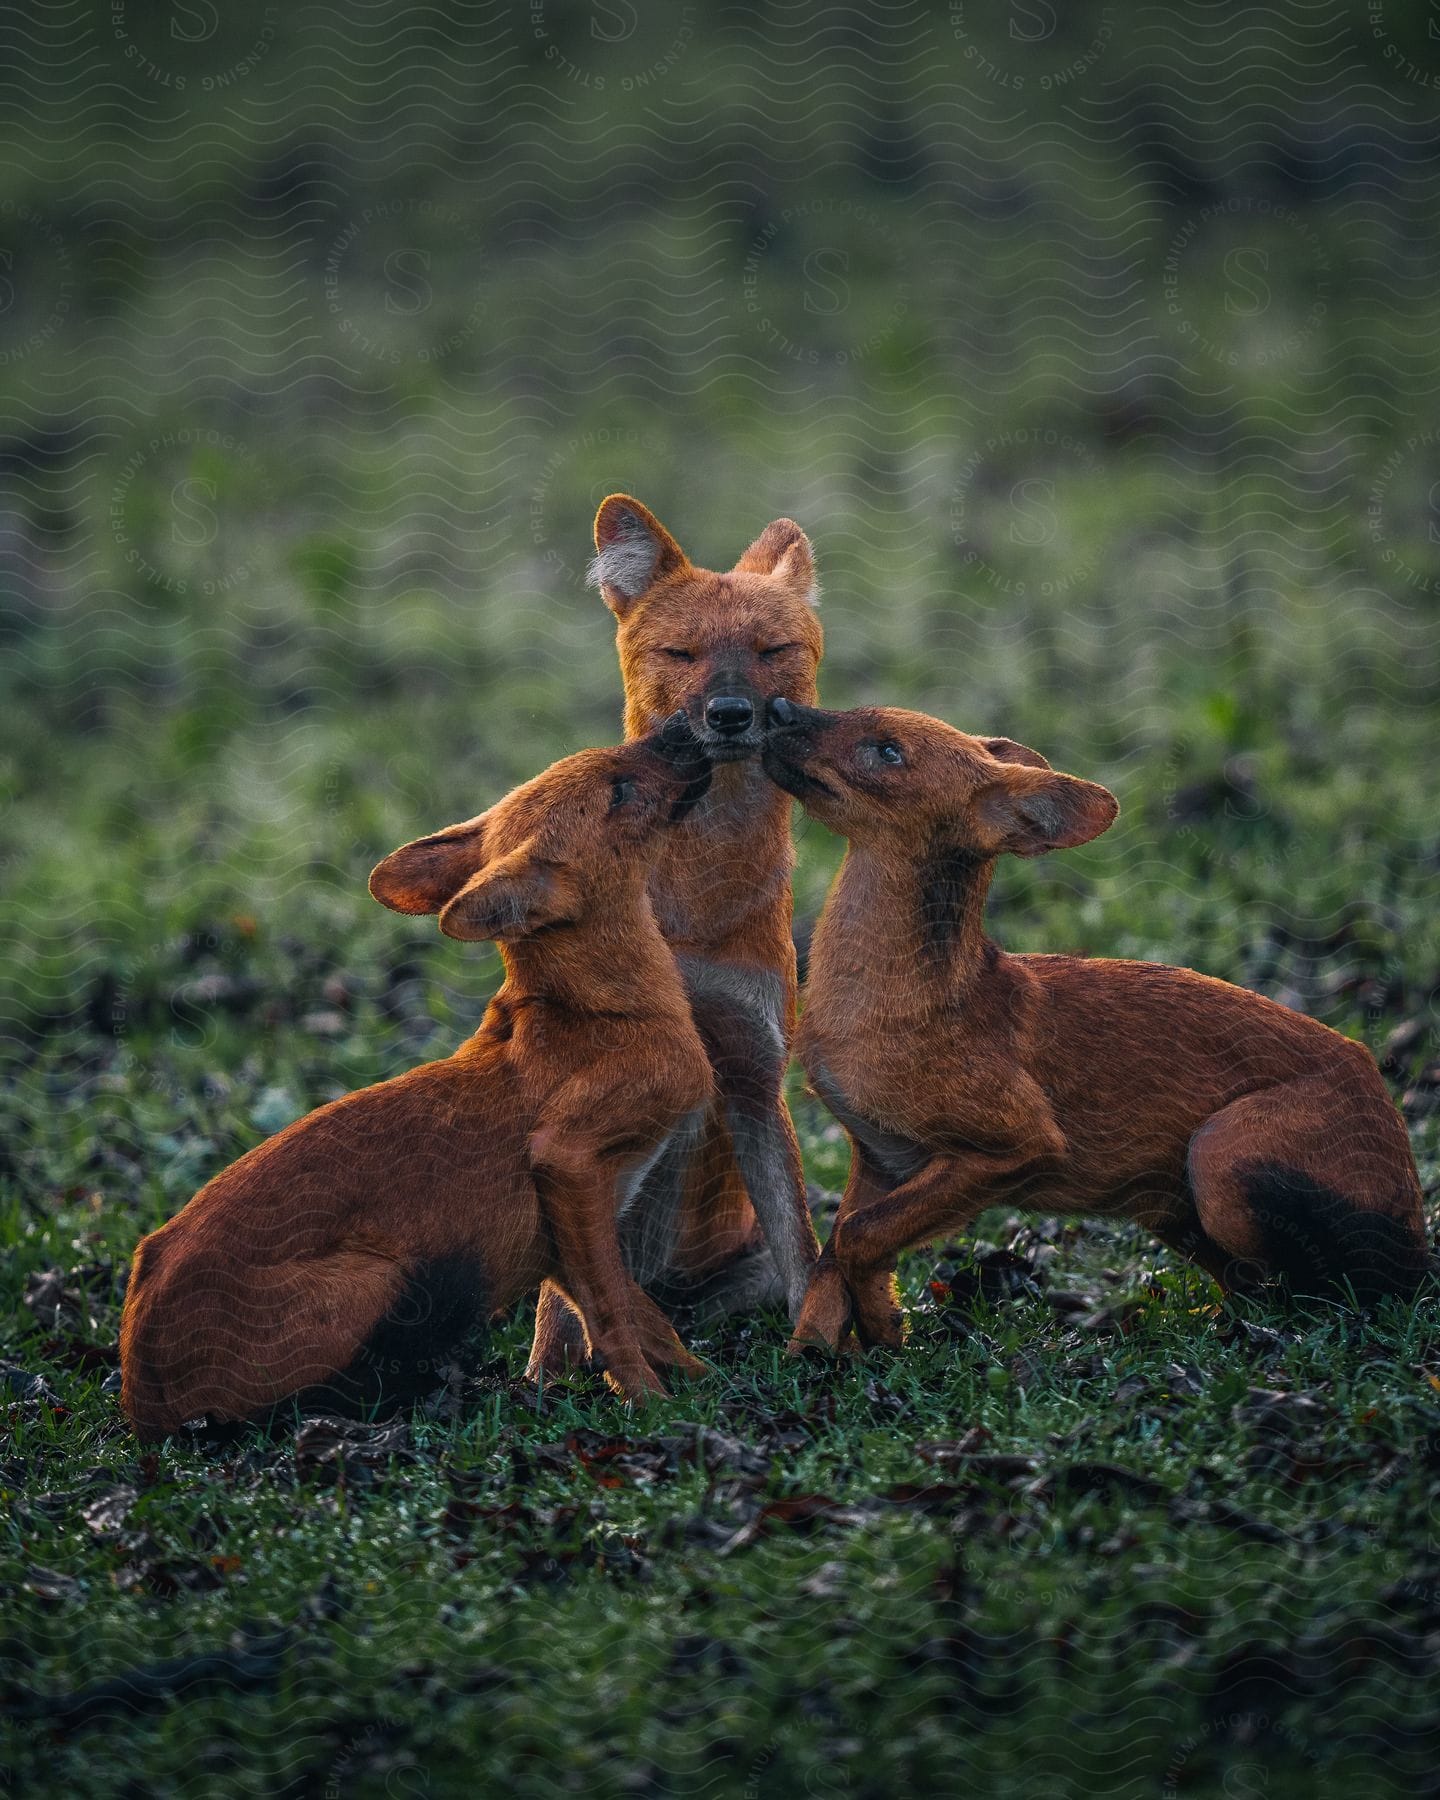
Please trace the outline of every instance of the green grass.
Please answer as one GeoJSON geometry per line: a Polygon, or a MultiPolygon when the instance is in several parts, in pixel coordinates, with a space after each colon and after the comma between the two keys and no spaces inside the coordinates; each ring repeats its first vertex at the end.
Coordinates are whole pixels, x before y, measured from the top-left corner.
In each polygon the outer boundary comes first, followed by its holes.
{"type": "MultiPolygon", "coordinates": [[[[905,1266],[915,1330],[906,1352],[830,1364],[785,1361],[778,1317],[753,1318],[699,1340],[713,1372],[634,1415],[591,1380],[534,1390],[520,1379],[529,1324],[523,1309],[454,1367],[433,1401],[389,1427],[285,1427],[216,1447],[182,1439],[142,1453],[117,1415],[112,1369],[120,1271],[138,1223],[152,1224],[277,1108],[313,1098],[323,1055],[276,1068],[221,1044],[171,1045],[122,1074],[112,1054],[36,1071],[37,1082],[78,1084],[90,1103],[66,1108],[45,1149],[47,1174],[4,1219],[8,1409],[0,1578],[7,1764],[21,1791],[466,1793],[476,1778],[517,1792],[890,1794],[972,1780],[1008,1793],[1220,1792],[1222,1776],[1278,1793],[1414,1792],[1427,1776],[1435,1712],[1440,1351],[1430,1303],[1362,1323],[1338,1313],[1218,1305],[1210,1285],[1123,1229],[988,1216],[979,1259],[944,1247],[905,1266]],[[161,1692],[146,1700],[133,1684],[67,1711],[57,1698],[158,1666],[161,1692]],[[133,1214],[97,1200],[133,1156],[138,1184],[133,1214]]],[[[833,1125],[797,1095],[809,1167],[824,1182],[842,1172],[833,1125]]]]}

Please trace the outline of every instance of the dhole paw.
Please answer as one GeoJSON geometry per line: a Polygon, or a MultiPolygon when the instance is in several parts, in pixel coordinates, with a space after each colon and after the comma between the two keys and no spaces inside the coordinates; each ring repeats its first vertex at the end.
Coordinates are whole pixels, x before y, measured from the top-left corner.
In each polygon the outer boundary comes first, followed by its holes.
{"type": "Polygon", "coordinates": [[[648,1364],[626,1364],[619,1368],[607,1368],[605,1377],[608,1385],[630,1406],[641,1406],[653,1398],[663,1398],[669,1394],[664,1382],[648,1364]]]}
{"type": "Polygon", "coordinates": [[[801,1336],[798,1328],[787,1342],[785,1351],[786,1357],[795,1358],[818,1352],[833,1358],[847,1358],[860,1355],[862,1347],[852,1328],[848,1324],[834,1342],[812,1334],[801,1336]]]}
{"type": "Polygon", "coordinates": [[[899,1305],[893,1276],[887,1273],[861,1281],[853,1291],[856,1331],[865,1347],[880,1347],[898,1350],[903,1347],[907,1326],[906,1316],[899,1305]]]}
{"type": "Polygon", "coordinates": [[[635,1326],[641,1355],[653,1369],[677,1372],[692,1378],[708,1374],[710,1367],[688,1350],[674,1329],[668,1317],[645,1295],[637,1290],[634,1300],[635,1326]]]}
{"type": "Polygon", "coordinates": [[[793,1356],[809,1349],[818,1349],[838,1354],[849,1332],[852,1314],[850,1294],[838,1270],[832,1265],[819,1265],[812,1276],[807,1293],[786,1352],[793,1356]]]}
{"type": "Polygon", "coordinates": [[[903,1348],[906,1334],[906,1316],[897,1306],[882,1310],[857,1311],[856,1330],[862,1344],[867,1348],[884,1348],[896,1350],[903,1348]]]}
{"type": "Polygon", "coordinates": [[[674,1350],[662,1353],[650,1351],[651,1359],[666,1370],[693,1379],[708,1375],[711,1371],[710,1365],[692,1354],[682,1346],[677,1345],[674,1350]]]}
{"type": "Polygon", "coordinates": [[[558,1380],[594,1372],[594,1367],[581,1345],[575,1353],[562,1345],[547,1349],[543,1354],[532,1354],[525,1371],[525,1379],[531,1382],[558,1380]]]}

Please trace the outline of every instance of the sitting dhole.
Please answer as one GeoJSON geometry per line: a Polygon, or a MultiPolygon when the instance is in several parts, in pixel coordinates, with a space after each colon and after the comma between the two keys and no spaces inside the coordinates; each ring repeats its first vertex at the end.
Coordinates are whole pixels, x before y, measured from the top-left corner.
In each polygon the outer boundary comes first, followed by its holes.
{"type": "Polygon", "coordinates": [[[812,1085],[852,1137],[852,1170],[833,1233],[817,1268],[792,1343],[838,1347],[853,1320],[862,1341],[897,1344],[903,1331],[892,1275],[900,1252],[968,1227],[983,1208],[999,1205],[1128,1218],[1187,1254],[1229,1289],[1278,1273],[1306,1292],[1353,1293],[1362,1303],[1414,1292],[1427,1266],[1420,1188],[1406,1132],[1366,1048],[1261,996],[1183,969],[1140,962],[1004,953],[984,935],[983,908],[997,855],[1033,856],[1093,840],[1115,820],[1118,804],[1102,786],[1052,772],[1042,756],[1004,738],[974,738],[922,714],[890,709],[831,712],[774,701],[764,768],[818,820],[850,840],[845,859],[815,932],[798,1051],[812,1085]]]}
{"type": "Polygon", "coordinates": [[[441,930],[455,939],[499,939],[506,975],[476,1034],[453,1055],[323,1107],[241,1157],[136,1250],[122,1324],[123,1406],[139,1433],[159,1437],[199,1413],[216,1422],[249,1419],[291,1396],[351,1406],[411,1394],[470,1325],[553,1278],[573,1303],[614,1387],[629,1398],[664,1389],[654,1364],[698,1369],[661,1312],[624,1272],[616,1221],[645,1174],[666,1150],[681,1156],[711,1099],[711,1071],[674,964],[644,894],[651,857],[663,829],[698,801],[710,770],[682,717],[647,739],[567,757],[477,818],[396,850],[370,876],[373,895],[401,913],[439,913],[441,930]]]}
{"type": "MultiPolygon", "coordinates": [[[[773,520],[727,573],[696,567],[655,515],[629,495],[613,494],[598,508],[591,578],[616,617],[628,738],[640,737],[681,707],[715,768],[713,785],[679,830],[668,835],[652,867],[648,889],[661,929],[674,952],[715,1077],[715,1099],[688,1158],[671,1160],[651,1174],[625,1220],[623,1238],[630,1266],[641,1284],[703,1317],[781,1299],[796,1318],[817,1252],[798,1144],[783,1093],[796,1001],[796,958],[792,935],[790,805],[759,769],[767,700],[776,696],[813,703],[822,644],[812,547],[797,523],[773,520]]],[[[529,1373],[559,1372],[576,1359],[575,1323],[562,1298],[547,1289],[539,1304],[529,1373]]]]}

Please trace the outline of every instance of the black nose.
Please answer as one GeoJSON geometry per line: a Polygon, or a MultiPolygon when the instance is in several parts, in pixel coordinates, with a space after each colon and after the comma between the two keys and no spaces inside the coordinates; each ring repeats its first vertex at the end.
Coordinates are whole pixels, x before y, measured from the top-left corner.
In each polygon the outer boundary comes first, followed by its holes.
{"type": "Polygon", "coordinates": [[[784,728],[794,724],[798,716],[796,707],[784,696],[775,696],[769,703],[769,718],[773,725],[784,728]]]}
{"type": "Polygon", "coordinates": [[[754,718],[753,702],[741,696],[722,695],[709,698],[705,710],[705,721],[711,729],[728,734],[737,734],[748,729],[754,718]]]}

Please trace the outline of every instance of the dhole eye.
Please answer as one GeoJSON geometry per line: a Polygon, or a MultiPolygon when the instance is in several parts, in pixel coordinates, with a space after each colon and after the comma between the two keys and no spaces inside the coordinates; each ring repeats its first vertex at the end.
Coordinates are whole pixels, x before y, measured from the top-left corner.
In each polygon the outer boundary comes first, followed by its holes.
{"type": "Polygon", "coordinates": [[[905,761],[903,753],[898,745],[892,741],[885,741],[876,746],[876,754],[881,762],[891,766],[903,766],[905,761]]]}
{"type": "Polygon", "coordinates": [[[629,779],[617,779],[612,782],[611,797],[611,810],[615,810],[629,802],[633,798],[634,790],[634,782],[629,779]]]}
{"type": "Polygon", "coordinates": [[[689,650],[682,648],[667,647],[662,650],[662,654],[678,662],[690,663],[695,660],[694,653],[689,650]]]}
{"type": "Polygon", "coordinates": [[[758,653],[761,660],[769,660],[779,656],[787,651],[798,647],[793,641],[760,649],[758,653]]]}

